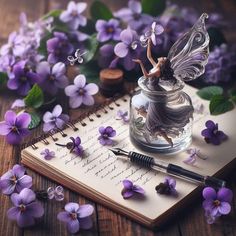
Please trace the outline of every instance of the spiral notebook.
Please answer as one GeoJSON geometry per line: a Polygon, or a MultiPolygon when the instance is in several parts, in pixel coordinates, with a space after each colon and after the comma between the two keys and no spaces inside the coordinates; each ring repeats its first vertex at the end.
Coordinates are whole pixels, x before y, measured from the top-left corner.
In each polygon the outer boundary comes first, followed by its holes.
{"type": "MultiPolygon", "coordinates": [[[[173,215],[190,201],[198,189],[197,185],[177,178],[177,190],[179,194],[177,198],[157,194],[155,190],[155,186],[164,180],[166,175],[160,172],[145,169],[135,165],[123,159],[118,158],[108,150],[108,147],[100,145],[97,139],[99,135],[98,130],[99,126],[106,126],[111,125],[117,132],[117,136],[114,138],[115,146],[126,150],[142,152],[134,147],[130,141],[129,136],[129,125],[125,124],[121,121],[116,119],[117,110],[128,110],[130,97],[126,95],[107,105],[105,105],[92,114],[79,120],[73,124],[68,124],[68,128],[52,135],[43,136],[33,142],[26,148],[21,151],[22,163],[39,173],[71,189],[86,197],[104,205],[113,210],[149,227],[159,226],[173,215]],[[123,187],[122,180],[128,179],[141,186],[146,190],[146,197],[142,199],[134,198],[124,200],[121,193],[123,187]],[[55,142],[64,144],[70,141],[69,137],[75,137],[80,135],[85,152],[85,154],[83,158],[77,156],[65,148],[55,145],[55,142]],[[39,153],[46,148],[56,153],[55,157],[49,161],[45,160],[39,153]]],[[[208,108],[208,102],[200,99],[196,95],[196,89],[186,85],[185,91],[191,96],[195,108],[202,111],[194,114],[193,137],[192,147],[200,148],[203,155],[208,156],[207,160],[198,159],[195,166],[190,166],[183,163],[183,160],[187,158],[188,154],[184,152],[174,155],[163,156],[165,155],[150,154],[156,158],[179,165],[204,175],[219,175],[231,165],[236,155],[236,128],[235,123],[236,109],[221,115],[213,117],[209,115],[208,108]],[[223,130],[229,137],[227,141],[218,146],[206,144],[200,134],[200,132],[204,127],[205,122],[209,119],[213,120],[219,124],[219,128],[223,130]]]]}

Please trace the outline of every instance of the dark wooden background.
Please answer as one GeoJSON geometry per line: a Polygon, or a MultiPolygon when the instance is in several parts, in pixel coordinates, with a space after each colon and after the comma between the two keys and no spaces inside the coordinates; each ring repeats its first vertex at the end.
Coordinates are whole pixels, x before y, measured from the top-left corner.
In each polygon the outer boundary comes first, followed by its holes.
{"type": "MultiPolygon", "coordinates": [[[[16,223],[9,221],[6,216],[7,210],[11,207],[11,203],[8,197],[0,194],[0,236],[31,235],[37,236],[42,235],[67,235],[65,226],[56,219],[56,215],[60,211],[66,202],[73,201],[81,203],[90,203],[95,207],[95,212],[93,216],[94,224],[93,228],[88,231],[80,231],[81,235],[102,235],[113,236],[120,235],[153,236],[151,235],[174,236],[218,236],[223,235],[231,236],[236,235],[236,207],[235,209],[236,198],[234,197],[232,212],[228,216],[222,217],[215,225],[208,225],[205,221],[204,213],[201,206],[201,197],[177,215],[166,225],[161,229],[157,231],[152,231],[100,205],[90,201],[82,196],[65,189],[65,202],[61,203],[50,201],[43,203],[45,210],[45,214],[38,225],[30,229],[21,229],[17,227],[16,223]]],[[[51,9],[60,8],[65,8],[69,0],[0,0],[0,44],[4,43],[7,39],[9,33],[18,28],[18,20],[20,12],[25,12],[30,20],[35,20],[51,9]]],[[[198,0],[186,1],[174,1],[183,6],[184,5],[192,6],[201,12],[220,12],[228,22],[228,27],[224,31],[229,42],[234,42],[236,38],[236,25],[235,20],[236,4],[236,0],[198,0]]],[[[0,136],[0,176],[4,173],[20,160],[20,149],[7,144],[4,139],[0,136]]],[[[15,98],[14,93],[4,90],[0,90],[0,120],[3,120],[4,114],[10,107],[15,98]]],[[[56,186],[54,183],[32,171],[28,170],[28,174],[33,177],[33,189],[46,189],[50,186],[56,186]]],[[[128,2],[124,0],[115,1],[110,0],[103,0],[114,10],[124,5],[128,2]]],[[[235,171],[228,177],[229,186],[233,189],[236,197],[236,184],[235,179],[236,175],[235,171]]],[[[33,136],[39,135],[42,132],[40,128],[33,132],[33,136]]],[[[78,115],[74,111],[73,116],[78,115]]],[[[89,0],[88,3],[90,4],[93,0],[89,0]]]]}

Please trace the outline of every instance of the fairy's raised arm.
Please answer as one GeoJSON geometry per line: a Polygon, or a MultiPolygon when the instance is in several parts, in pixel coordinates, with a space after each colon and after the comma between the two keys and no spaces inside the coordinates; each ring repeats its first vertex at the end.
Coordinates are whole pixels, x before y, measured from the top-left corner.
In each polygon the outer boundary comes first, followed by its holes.
{"type": "Polygon", "coordinates": [[[201,16],[191,29],[178,39],[176,43],[172,47],[170,50],[167,58],[171,61],[171,68],[173,69],[175,77],[185,81],[193,80],[203,74],[207,63],[209,52],[209,36],[206,29],[205,24],[205,19],[209,17],[205,12],[201,16]]]}

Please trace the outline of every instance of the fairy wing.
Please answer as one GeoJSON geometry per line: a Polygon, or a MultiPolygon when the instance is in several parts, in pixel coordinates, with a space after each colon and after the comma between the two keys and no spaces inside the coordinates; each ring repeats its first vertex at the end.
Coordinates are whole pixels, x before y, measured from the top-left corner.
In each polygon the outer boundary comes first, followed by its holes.
{"type": "Polygon", "coordinates": [[[209,36],[206,29],[205,24],[205,20],[209,16],[205,13],[203,13],[198,20],[191,29],[182,36],[176,42],[171,48],[167,57],[171,63],[171,67],[174,72],[174,76],[179,79],[186,81],[192,80],[198,77],[203,74],[205,69],[205,65],[207,64],[209,52],[209,36]]]}

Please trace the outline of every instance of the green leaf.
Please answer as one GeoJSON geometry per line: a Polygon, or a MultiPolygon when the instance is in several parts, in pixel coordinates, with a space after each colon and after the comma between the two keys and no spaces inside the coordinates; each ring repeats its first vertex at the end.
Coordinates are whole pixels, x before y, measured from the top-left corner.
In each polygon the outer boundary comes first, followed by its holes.
{"type": "Polygon", "coordinates": [[[165,10],[166,6],[166,1],[164,0],[142,0],[142,5],[143,13],[145,13],[151,15],[155,17],[159,15],[165,10]]]}
{"type": "Polygon", "coordinates": [[[90,13],[92,17],[93,20],[95,21],[99,19],[109,20],[110,19],[114,16],[113,15],[109,8],[103,3],[97,0],[93,2],[90,8],[90,13]]]}
{"type": "Polygon", "coordinates": [[[236,95],[233,96],[229,98],[232,100],[236,105],[236,95]]]}
{"type": "Polygon", "coordinates": [[[4,85],[6,82],[8,77],[6,73],[2,72],[0,72],[0,86],[4,85]]]}
{"type": "Polygon", "coordinates": [[[39,114],[35,112],[28,113],[31,115],[31,121],[28,127],[30,129],[34,129],[35,128],[40,124],[41,118],[39,114]]]}
{"type": "Polygon", "coordinates": [[[197,92],[198,96],[206,100],[211,100],[212,97],[216,95],[222,95],[223,93],[223,88],[218,86],[209,86],[201,89],[197,92]]]}
{"type": "Polygon", "coordinates": [[[62,10],[56,9],[57,10],[53,10],[49,12],[41,18],[43,19],[44,20],[50,17],[59,18],[59,17],[62,12],[62,10]]]}
{"type": "Polygon", "coordinates": [[[234,107],[233,103],[226,98],[222,95],[214,95],[211,100],[210,103],[209,107],[211,115],[218,115],[224,113],[233,109],[234,107]]]}
{"type": "Polygon", "coordinates": [[[81,74],[84,74],[88,82],[91,82],[98,83],[99,79],[99,69],[98,65],[94,62],[90,62],[90,63],[82,65],[79,66],[79,70],[81,74]]]}
{"type": "Polygon", "coordinates": [[[36,84],[35,84],[29,92],[27,96],[24,99],[25,103],[27,107],[32,107],[37,109],[38,108],[43,104],[44,100],[44,96],[41,88],[36,84]]]}
{"type": "Polygon", "coordinates": [[[98,48],[99,43],[98,42],[96,38],[96,34],[93,34],[87,41],[86,39],[85,46],[86,50],[86,54],[83,56],[84,60],[84,63],[86,63],[92,60],[98,48]]]}
{"type": "Polygon", "coordinates": [[[48,19],[46,18],[52,17],[54,18],[53,22],[52,26],[53,24],[52,30],[53,32],[58,31],[67,33],[69,31],[68,26],[67,24],[63,22],[59,19],[60,15],[62,12],[62,10],[56,9],[58,10],[53,10],[49,12],[49,13],[42,17],[43,20],[48,19]]]}
{"type": "Polygon", "coordinates": [[[91,35],[95,32],[96,32],[94,20],[93,22],[91,19],[87,19],[87,23],[86,26],[82,27],[81,25],[80,30],[80,31],[87,34],[91,35]]]}
{"type": "Polygon", "coordinates": [[[53,36],[52,33],[49,33],[45,35],[40,41],[40,45],[38,49],[38,52],[42,55],[47,56],[47,40],[51,38],[53,36]]]}

